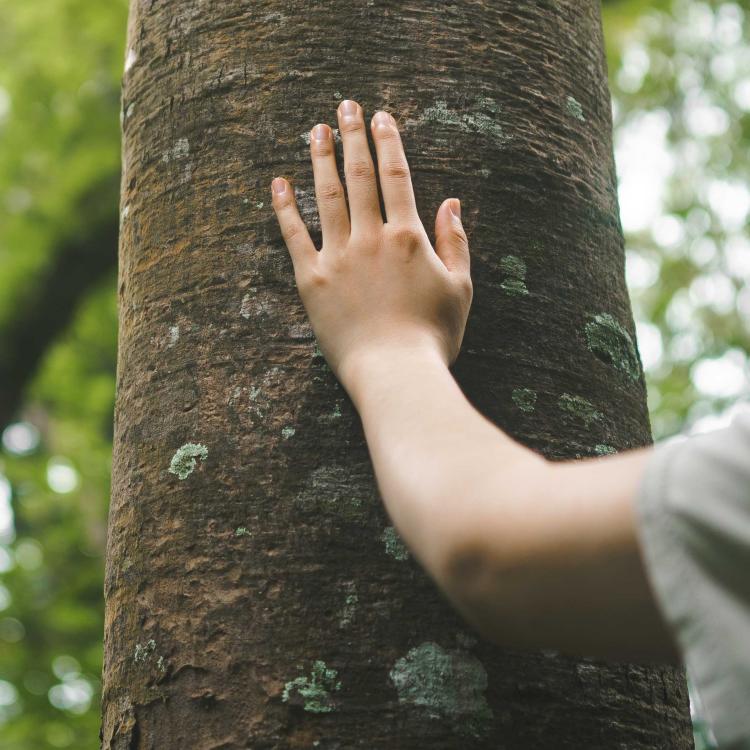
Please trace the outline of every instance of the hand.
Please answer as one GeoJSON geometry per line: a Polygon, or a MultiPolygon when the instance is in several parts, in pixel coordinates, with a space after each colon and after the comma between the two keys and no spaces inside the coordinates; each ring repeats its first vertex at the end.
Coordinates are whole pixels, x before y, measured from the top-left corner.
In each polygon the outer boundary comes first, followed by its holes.
{"type": "Polygon", "coordinates": [[[318,252],[299,213],[293,191],[287,181],[277,176],[272,183],[273,205],[294,266],[295,279],[319,346],[336,376],[349,391],[357,364],[367,358],[424,347],[438,353],[447,367],[455,361],[461,345],[472,298],[468,242],[460,218],[459,200],[447,198],[438,209],[435,225],[436,249],[431,245],[416,208],[409,169],[395,120],[387,112],[378,112],[371,121],[386,219],[381,216],[375,171],[368,144],[362,108],[349,99],[338,107],[339,128],[342,135],[349,211],[337,170],[333,136],[330,126],[320,123],[311,131],[310,148],[322,234],[322,250],[318,252]]]}

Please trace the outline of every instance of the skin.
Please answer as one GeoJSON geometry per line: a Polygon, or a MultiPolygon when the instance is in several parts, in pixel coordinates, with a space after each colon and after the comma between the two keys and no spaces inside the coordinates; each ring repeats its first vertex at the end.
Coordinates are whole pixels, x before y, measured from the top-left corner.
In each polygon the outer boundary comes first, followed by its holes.
{"type": "Polygon", "coordinates": [[[369,149],[362,107],[348,99],[337,109],[349,206],[337,171],[332,130],[322,123],[312,128],[310,146],[323,243],[318,252],[300,215],[290,184],[279,176],[272,183],[273,206],[294,265],[296,283],[321,350],[360,413],[381,496],[394,525],[413,554],[461,614],[485,637],[505,647],[547,649],[594,657],[679,663],[678,648],[661,616],[646,573],[636,531],[635,498],[651,448],[601,458],[553,463],[518,443],[483,416],[468,402],[449,370],[459,352],[472,299],[469,249],[457,199],[446,199],[436,213],[434,249],[417,213],[409,168],[395,120],[387,112],[377,112],[370,123],[377,155],[377,170],[369,149]],[[378,184],[387,216],[380,215],[378,184]]]}

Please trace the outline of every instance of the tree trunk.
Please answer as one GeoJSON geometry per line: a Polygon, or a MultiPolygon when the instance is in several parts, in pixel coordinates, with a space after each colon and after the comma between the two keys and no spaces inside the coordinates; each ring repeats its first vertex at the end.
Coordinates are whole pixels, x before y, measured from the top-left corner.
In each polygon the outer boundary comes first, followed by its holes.
{"type": "Polygon", "coordinates": [[[475,638],[402,547],[381,507],[359,419],[316,347],[270,203],[270,179],[280,173],[292,179],[303,214],[319,239],[307,134],[316,121],[335,122],[335,108],[342,97],[359,100],[368,116],[381,107],[399,119],[422,219],[431,234],[437,206],[447,196],[461,196],[471,245],[475,296],[463,352],[454,370],[469,399],[488,417],[551,458],[596,455],[650,442],[643,378],[626,289],[612,152],[610,110],[598,0],[515,0],[403,3],[387,0],[290,1],[132,0],[123,102],[124,149],[120,282],[121,319],[113,485],[107,558],[103,746],[111,749],[350,748],[690,748],[692,744],[685,677],[677,670],[575,660],[552,653],[507,653],[475,638]]]}

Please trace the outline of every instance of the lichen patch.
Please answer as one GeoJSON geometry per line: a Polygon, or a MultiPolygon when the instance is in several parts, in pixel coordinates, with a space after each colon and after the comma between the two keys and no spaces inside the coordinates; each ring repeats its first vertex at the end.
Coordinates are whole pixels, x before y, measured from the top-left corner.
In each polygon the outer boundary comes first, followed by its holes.
{"type": "Polygon", "coordinates": [[[400,703],[416,706],[431,718],[447,720],[457,733],[480,737],[489,733],[494,716],[485,696],[488,683],[487,673],[480,661],[463,649],[447,650],[433,642],[426,642],[412,649],[402,658],[396,661],[389,675],[397,691],[400,703]]]}
{"type": "Polygon", "coordinates": [[[505,277],[499,286],[507,293],[516,296],[524,296],[529,294],[525,281],[527,270],[525,262],[519,256],[507,255],[500,259],[499,267],[505,277]]]}
{"type": "Polygon", "coordinates": [[[334,701],[331,694],[341,689],[341,682],[337,680],[338,672],[334,669],[328,668],[324,661],[319,660],[314,663],[310,676],[300,676],[291,681],[286,683],[282,696],[283,701],[292,705],[301,706],[305,711],[313,713],[330,713],[335,709],[334,701]]]}
{"type": "Polygon", "coordinates": [[[589,349],[602,361],[613,366],[617,370],[632,380],[640,379],[641,370],[636,345],[627,330],[609,313],[595,314],[585,327],[585,335],[589,349]]]}
{"type": "Polygon", "coordinates": [[[423,111],[417,122],[436,123],[456,128],[464,132],[471,132],[478,133],[498,143],[506,143],[509,139],[498,117],[501,111],[500,105],[489,97],[480,97],[470,106],[461,110],[450,108],[445,100],[436,100],[434,104],[423,111]]]}
{"type": "Polygon", "coordinates": [[[145,664],[151,661],[154,656],[157,656],[156,661],[156,668],[161,672],[165,672],[167,668],[167,664],[163,656],[158,656],[156,653],[157,644],[152,638],[143,644],[136,644],[133,659],[136,664],[145,664]]]}
{"type": "Polygon", "coordinates": [[[394,527],[390,526],[383,531],[381,536],[381,540],[384,544],[386,552],[388,555],[399,561],[406,561],[409,557],[409,552],[406,546],[396,531],[394,527]]]}
{"type": "Polygon", "coordinates": [[[582,122],[586,122],[586,118],[584,114],[582,105],[572,96],[568,96],[566,100],[566,109],[570,115],[582,122]]]}
{"type": "Polygon", "coordinates": [[[598,456],[614,455],[618,452],[613,446],[606,444],[598,444],[594,446],[594,453],[598,456]]]}
{"type": "Polygon", "coordinates": [[[197,460],[206,460],[208,455],[208,450],[205,445],[193,443],[188,443],[177,449],[170,463],[169,472],[177,475],[179,479],[184,480],[194,471],[197,465],[197,460]]]}
{"type": "Polygon", "coordinates": [[[591,402],[581,396],[564,393],[558,398],[558,405],[560,409],[575,417],[582,419],[587,427],[596,422],[601,421],[605,416],[597,410],[591,402]]]}
{"type": "Polygon", "coordinates": [[[522,411],[526,413],[532,413],[535,411],[537,398],[537,394],[534,390],[527,388],[518,388],[513,390],[511,397],[515,405],[522,411]]]}

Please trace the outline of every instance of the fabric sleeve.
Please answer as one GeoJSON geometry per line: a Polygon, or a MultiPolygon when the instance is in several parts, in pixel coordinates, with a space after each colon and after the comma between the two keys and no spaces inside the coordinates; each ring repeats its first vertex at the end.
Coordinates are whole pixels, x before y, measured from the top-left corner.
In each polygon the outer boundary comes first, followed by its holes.
{"type": "Polygon", "coordinates": [[[750,750],[750,409],[738,413],[727,428],[657,444],[648,460],[636,499],[637,530],[648,576],[664,618],[671,627],[680,646],[686,667],[707,715],[707,719],[722,750],[750,750]]]}

